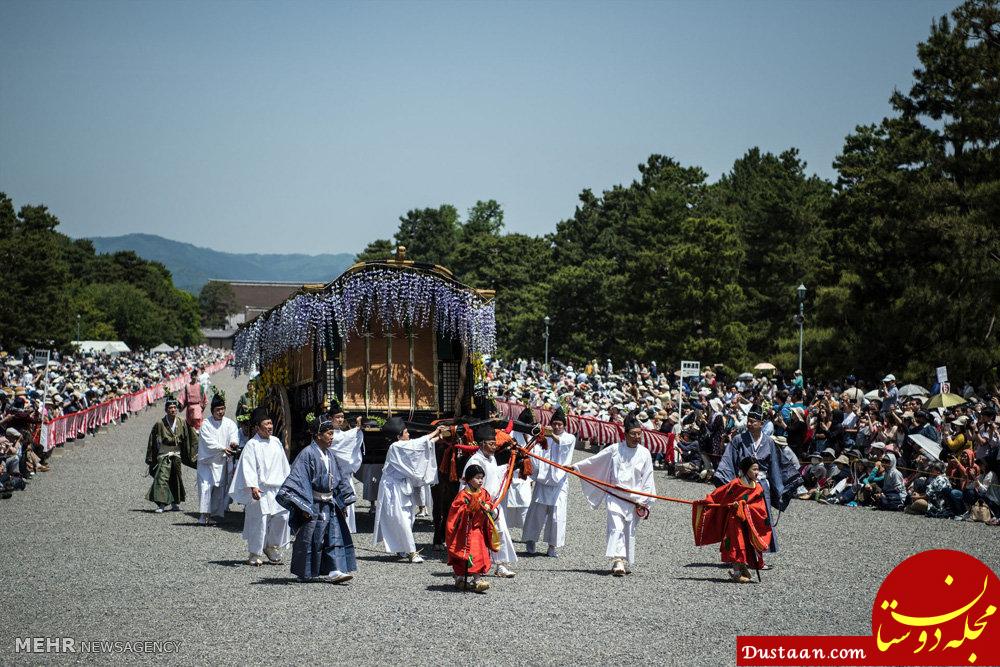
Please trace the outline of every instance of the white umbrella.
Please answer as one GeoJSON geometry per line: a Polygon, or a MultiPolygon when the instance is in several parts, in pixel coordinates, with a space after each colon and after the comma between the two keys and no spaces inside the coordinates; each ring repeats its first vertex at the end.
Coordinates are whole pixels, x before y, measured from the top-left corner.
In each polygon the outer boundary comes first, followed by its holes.
{"type": "Polygon", "coordinates": [[[880,398],[879,394],[879,390],[872,390],[864,395],[865,398],[869,400],[874,400],[880,398]]]}
{"type": "Polygon", "coordinates": [[[765,370],[772,371],[777,370],[775,366],[768,362],[762,362],[757,364],[754,368],[754,370],[765,370]]]}
{"type": "Polygon", "coordinates": [[[911,440],[923,451],[931,458],[935,460],[940,460],[940,454],[942,450],[942,446],[931,439],[925,436],[918,434],[912,434],[907,437],[911,440]]]}
{"type": "Polygon", "coordinates": [[[853,400],[860,400],[863,396],[861,390],[856,387],[850,387],[842,393],[841,397],[853,400]]]}
{"type": "Polygon", "coordinates": [[[899,389],[899,396],[909,397],[912,396],[928,396],[930,395],[928,390],[918,385],[912,384],[908,384],[899,389]]]}

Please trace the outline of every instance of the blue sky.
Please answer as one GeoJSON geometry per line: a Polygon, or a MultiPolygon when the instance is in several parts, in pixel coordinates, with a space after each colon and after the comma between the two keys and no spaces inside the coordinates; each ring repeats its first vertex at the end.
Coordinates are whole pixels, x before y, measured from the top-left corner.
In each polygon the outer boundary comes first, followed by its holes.
{"type": "Polygon", "coordinates": [[[146,232],[232,252],[357,252],[373,238],[392,236],[399,215],[412,208],[451,203],[464,211],[479,198],[501,201],[509,230],[543,235],[573,213],[580,190],[630,182],[649,153],[661,153],[706,170],[713,181],[752,145],[774,152],[797,146],[812,172],[833,179],[832,162],[852,128],[885,117],[892,88],[909,89],[918,43],[928,35],[931,21],[959,3],[925,0],[741,2],[284,2],[6,2],[0,13],[0,187],[19,205],[44,202],[61,218],[63,231],[75,237],[146,232]]]}

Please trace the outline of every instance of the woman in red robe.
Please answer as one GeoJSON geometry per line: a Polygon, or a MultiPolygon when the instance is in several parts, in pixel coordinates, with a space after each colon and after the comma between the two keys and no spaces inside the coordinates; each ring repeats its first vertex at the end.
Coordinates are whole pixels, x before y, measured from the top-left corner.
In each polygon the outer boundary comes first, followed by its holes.
{"type": "Polygon", "coordinates": [[[733,565],[730,575],[734,581],[741,583],[751,582],[750,567],[759,570],[764,566],[762,553],[767,549],[771,538],[771,527],[768,518],[763,488],[757,481],[759,467],[755,459],[746,457],[739,464],[741,474],[728,483],[716,489],[703,500],[694,502],[692,517],[696,545],[720,543],[721,561],[733,565]]]}
{"type": "Polygon", "coordinates": [[[482,486],[486,474],[481,466],[473,464],[467,467],[464,476],[467,487],[458,492],[450,507],[446,528],[446,541],[448,553],[448,563],[453,567],[456,587],[462,590],[468,589],[478,593],[484,593],[491,587],[481,577],[489,572],[491,567],[490,550],[499,551],[499,536],[493,524],[497,512],[488,493],[482,486]]]}

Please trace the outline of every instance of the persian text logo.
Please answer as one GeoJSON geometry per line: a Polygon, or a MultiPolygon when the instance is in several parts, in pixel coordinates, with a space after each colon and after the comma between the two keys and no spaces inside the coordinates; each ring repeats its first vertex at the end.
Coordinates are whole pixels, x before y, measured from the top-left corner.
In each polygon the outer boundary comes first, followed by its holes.
{"type": "Polygon", "coordinates": [[[175,640],[82,640],[72,637],[26,637],[14,639],[14,653],[78,654],[83,653],[119,653],[152,654],[175,653],[179,651],[180,642],[175,640]]]}

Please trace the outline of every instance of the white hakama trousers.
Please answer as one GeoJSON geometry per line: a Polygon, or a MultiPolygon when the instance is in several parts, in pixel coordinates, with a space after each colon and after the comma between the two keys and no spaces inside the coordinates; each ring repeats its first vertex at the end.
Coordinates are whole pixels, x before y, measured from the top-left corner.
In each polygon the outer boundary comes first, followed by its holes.
{"type": "Polygon", "coordinates": [[[283,509],[271,514],[264,513],[261,502],[254,501],[245,507],[244,527],[242,537],[247,543],[248,552],[252,554],[261,555],[264,548],[273,546],[283,548],[288,545],[290,538],[288,521],[289,515],[288,511],[283,509]]]}
{"type": "Polygon", "coordinates": [[[546,505],[533,501],[527,512],[523,523],[522,537],[524,541],[538,542],[540,538],[549,545],[557,548],[565,545],[567,506],[565,495],[561,495],[555,505],[546,505]]]}
{"type": "Polygon", "coordinates": [[[607,514],[607,541],[606,556],[610,559],[626,559],[630,567],[635,561],[635,535],[639,517],[633,512],[630,519],[608,507],[607,514]]]}
{"type": "Polygon", "coordinates": [[[496,524],[500,537],[500,549],[492,558],[495,565],[504,564],[512,565],[516,564],[518,559],[510,532],[506,521],[505,510],[499,506],[496,524]]]}
{"type": "Polygon", "coordinates": [[[510,488],[502,504],[507,524],[511,528],[523,528],[528,510],[531,504],[532,489],[530,481],[524,480],[519,481],[515,479],[510,488]]]}
{"type": "Polygon", "coordinates": [[[413,503],[414,493],[411,486],[387,479],[383,479],[379,489],[379,497],[376,507],[373,540],[375,547],[384,542],[386,552],[401,554],[407,554],[417,551],[412,529],[415,518],[415,507],[413,503]]]}
{"type": "Polygon", "coordinates": [[[229,492],[231,477],[229,463],[224,461],[221,473],[216,481],[212,464],[199,462],[197,470],[197,482],[196,489],[198,496],[199,512],[203,514],[209,514],[220,518],[224,517],[230,503],[229,492]]]}

